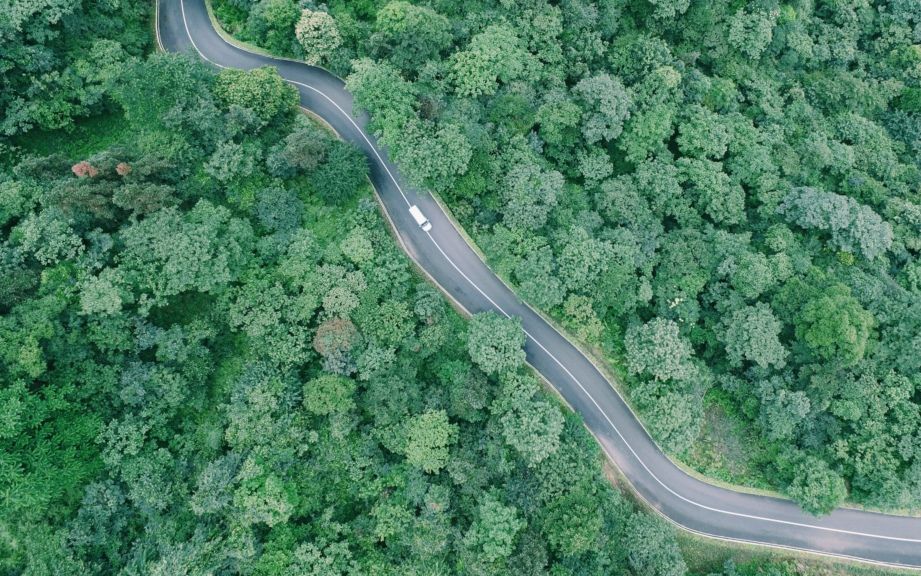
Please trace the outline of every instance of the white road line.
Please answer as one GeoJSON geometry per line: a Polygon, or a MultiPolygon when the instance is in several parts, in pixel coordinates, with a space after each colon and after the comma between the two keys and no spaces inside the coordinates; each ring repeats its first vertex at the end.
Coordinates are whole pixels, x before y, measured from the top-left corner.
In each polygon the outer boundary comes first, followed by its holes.
{"type": "Polygon", "coordinates": [[[161,52],[166,52],[162,42],[160,34],[159,25],[159,16],[160,0],[154,0],[155,4],[155,34],[158,46],[161,52]]]}
{"type": "MultiPolygon", "coordinates": [[[[725,510],[708,506],[682,496],[669,487],[649,468],[595,399],[563,363],[525,329],[524,333],[553,360],[560,366],[598,410],[634,457],[657,483],[674,496],[687,503],[705,510],[737,517],[830,532],[884,540],[917,543],[921,543],[921,539],[906,538],[867,533],[753,515],[725,510]]],[[[329,96],[315,87],[294,80],[284,79],[290,83],[299,85],[314,91],[324,97],[349,120],[368,145],[409,206],[410,202],[396,179],[373,144],[358,124],[329,96]]],[[[917,568],[918,566],[883,563],[867,559],[804,548],[799,548],[776,544],[743,540],[712,535],[690,528],[669,518],[674,523],[689,531],[724,540],[805,551],[818,554],[895,566],[917,568]]],[[[441,247],[428,231],[426,234],[437,249],[451,266],[494,307],[507,317],[512,317],[462,271],[441,247]]],[[[184,6],[184,0],[179,0],[186,32],[195,50],[206,61],[222,69],[227,67],[211,60],[203,54],[196,44],[189,29],[184,6]]],[[[222,38],[222,42],[235,49],[243,51],[222,38]]],[[[263,58],[272,59],[263,55],[256,55],[263,58]]],[[[156,26],[159,30],[159,19],[156,26]]],[[[598,372],[602,379],[606,379],[598,372]]],[[[598,371],[592,363],[593,368],[598,371]]]]}

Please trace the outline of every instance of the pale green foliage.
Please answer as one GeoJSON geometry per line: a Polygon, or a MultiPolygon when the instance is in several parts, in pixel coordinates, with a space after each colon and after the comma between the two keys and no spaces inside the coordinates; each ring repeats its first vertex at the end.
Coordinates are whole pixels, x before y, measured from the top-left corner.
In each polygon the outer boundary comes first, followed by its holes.
{"type": "Polygon", "coordinates": [[[27,393],[23,381],[18,381],[5,388],[0,390],[0,439],[6,439],[15,437],[20,431],[23,424],[23,413],[26,407],[27,393]]]}
{"type": "Polygon", "coordinates": [[[784,382],[777,377],[761,382],[758,390],[761,402],[761,424],[769,438],[773,440],[787,440],[793,437],[796,431],[796,427],[809,415],[812,404],[806,393],[802,391],[791,391],[784,387],[784,382]]]}
{"type": "Polygon", "coordinates": [[[278,187],[270,187],[257,192],[253,211],[257,221],[265,230],[278,234],[292,234],[300,227],[303,213],[303,204],[293,191],[278,187]]]}
{"type": "Polygon", "coordinates": [[[715,160],[721,159],[726,154],[731,135],[720,116],[702,106],[696,105],[690,107],[687,112],[684,121],[680,122],[678,129],[679,135],[676,140],[682,152],[687,155],[697,158],[709,158],[715,160]]]}
{"type": "Polygon", "coordinates": [[[407,303],[396,300],[388,300],[381,303],[362,323],[363,330],[366,335],[385,345],[396,345],[400,343],[412,333],[414,325],[412,314],[407,303]]]}
{"type": "Polygon", "coordinates": [[[700,432],[704,414],[702,391],[709,384],[705,379],[707,372],[700,370],[691,370],[683,381],[664,381],[650,380],[636,384],[631,392],[632,397],[640,409],[645,421],[656,434],[656,441],[671,453],[682,455],[692,448],[700,432]]]}
{"type": "Polygon", "coordinates": [[[871,208],[858,202],[852,198],[808,187],[795,188],[788,194],[778,210],[792,222],[806,229],[815,229],[829,233],[833,244],[845,251],[862,253],[867,259],[872,259],[885,253],[892,244],[893,234],[891,225],[885,221],[871,208]]]}
{"type": "Polygon", "coordinates": [[[722,337],[730,363],[735,366],[741,366],[744,360],[753,362],[762,368],[784,368],[787,353],[779,340],[782,324],[774,315],[770,307],[762,302],[733,311],[726,321],[726,327],[722,337]]]}
{"type": "Polygon", "coordinates": [[[241,144],[231,141],[220,143],[204,167],[205,172],[220,182],[225,184],[237,178],[241,178],[252,175],[258,155],[254,155],[251,151],[247,151],[241,144]]]}
{"type": "Polygon", "coordinates": [[[839,359],[846,363],[855,363],[863,358],[874,322],[873,316],[863,308],[846,287],[836,286],[806,303],[798,318],[796,334],[821,357],[828,359],[839,359]]]}
{"type": "Polygon", "coordinates": [[[599,505],[601,495],[589,490],[584,485],[580,485],[551,503],[544,517],[544,527],[549,544],[565,556],[576,557],[591,550],[599,545],[598,539],[603,534],[604,520],[599,505]]]}
{"type": "Polygon", "coordinates": [[[771,42],[773,35],[773,31],[779,15],[779,10],[757,10],[750,12],[744,8],[740,8],[730,19],[728,38],[730,45],[752,59],[758,59],[771,42]]]}
{"type": "Polygon", "coordinates": [[[14,218],[23,214],[33,201],[31,190],[24,183],[15,181],[0,181],[0,226],[4,226],[14,218]]]}
{"type": "Polygon", "coordinates": [[[695,202],[700,212],[708,216],[717,224],[729,225],[741,223],[745,218],[744,210],[745,196],[744,191],[741,186],[733,183],[728,175],[722,171],[721,163],[692,158],[681,158],[678,162],[678,166],[685,181],[690,187],[695,196],[695,202]]]}
{"type": "Polygon", "coordinates": [[[502,414],[501,419],[503,434],[506,442],[521,454],[530,467],[534,467],[554,453],[559,448],[559,439],[563,426],[563,417],[558,408],[549,402],[539,397],[540,386],[534,378],[519,374],[510,373],[503,377],[504,384],[500,397],[493,405],[493,410],[502,414]]]}
{"type": "Polygon", "coordinates": [[[456,442],[457,426],[450,422],[445,410],[435,410],[414,416],[406,424],[406,443],[404,451],[408,463],[419,468],[427,473],[437,473],[447,464],[449,455],[449,448],[456,442]]]}
{"type": "Polygon", "coordinates": [[[593,147],[587,152],[579,154],[579,170],[585,181],[586,185],[593,186],[598,184],[613,174],[613,167],[610,158],[605,150],[597,147],[593,147]]]}
{"type": "Polygon", "coordinates": [[[551,209],[556,205],[558,197],[562,195],[564,182],[563,176],[559,172],[542,170],[538,163],[524,162],[515,166],[508,172],[502,194],[506,207],[503,220],[510,226],[532,230],[540,228],[545,224],[551,209]]]}
{"type": "MultiPolygon", "coordinates": [[[[634,506],[604,484],[595,447],[579,422],[544,394],[521,366],[521,335],[491,327],[478,342],[435,290],[424,288],[387,237],[365,185],[366,158],[294,111],[295,93],[271,73],[218,74],[191,56],[150,55],[149,4],[123,1],[14,1],[0,24],[0,131],[14,136],[0,150],[0,371],[0,447],[4,495],[0,573],[140,572],[160,575],[217,573],[406,576],[680,574],[673,536],[630,519],[634,506]],[[201,198],[230,210],[195,224],[188,214],[201,198]],[[489,498],[500,505],[488,515],[477,508],[489,498]]],[[[790,491],[811,507],[835,502],[842,484],[856,503],[912,509],[919,506],[918,402],[921,211],[917,205],[921,63],[913,2],[723,3],[679,0],[439,2],[392,1],[213,0],[214,14],[231,34],[286,57],[304,57],[295,26],[304,9],[330,11],[311,22],[306,56],[350,76],[356,111],[369,110],[372,128],[412,183],[438,191],[499,272],[521,286],[520,295],[625,369],[630,400],[663,450],[720,473],[790,491]],[[750,433],[713,445],[701,425],[720,424],[723,411],[750,433]],[[647,343],[629,327],[657,317],[674,322],[672,337],[647,343]],[[833,191],[849,201],[799,193],[799,187],[833,191]],[[629,373],[631,356],[644,356],[640,373],[629,373]]],[[[771,567],[751,564],[725,574],[772,573],[771,567]]]]}
{"type": "Polygon", "coordinates": [[[401,129],[410,119],[414,118],[415,89],[412,84],[403,79],[398,70],[386,63],[378,63],[366,58],[352,61],[351,73],[346,77],[346,88],[353,94],[358,108],[369,112],[372,118],[372,124],[378,133],[386,135],[401,129]]]}
{"type": "Polygon", "coordinates": [[[325,312],[331,315],[338,316],[347,316],[358,307],[360,303],[358,296],[350,287],[341,284],[332,287],[323,297],[322,301],[322,305],[325,312]]]}
{"type": "Polygon", "coordinates": [[[295,285],[310,285],[317,263],[320,258],[319,248],[312,232],[305,227],[296,231],[290,241],[280,267],[280,275],[295,285]]]}
{"type": "Polygon", "coordinates": [[[308,359],[310,329],[307,323],[316,308],[316,301],[305,298],[295,299],[289,295],[281,285],[266,279],[251,281],[233,289],[230,293],[231,299],[227,308],[228,322],[232,328],[242,330],[260,351],[279,363],[290,365],[300,364],[308,359]]]}
{"type": "Polygon", "coordinates": [[[610,241],[592,237],[584,228],[575,226],[570,229],[558,258],[559,276],[570,291],[586,290],[596,282],[604,273],[610,265],[614,255],[614,249],[610,241]]]}
{"type": "Polygon", "coordinates": [[[672,319],[656,318],[647,323],[633,326],[627,331],[624,342],[627,355],[627,363],[631,372],[651,375],[657,380],[672,380],[690,377],[693,373],[693,367],[691,363],[692,350],[688,342],[680,335],[678,326],[672,319]]]}
{"type": "Polygon", "coordinates": [[[452,79],[459,95],[472,97],[495,94],[500,82],[507,83],[525,76],[528,71],[531,57],[521,44],[513,27],[503,23],[489,25],[483,32],[474,36],[465,50],[455,53],[452,59],[452,79]]]}
{"type": "Polygon", "coordinates": [[[252,10],[246,22],[245,29],[247,40],[255,40],[270,50],[287,54],[291,52],[295,44],[292,32],[300,15],[300,11],[297,4],[294,0],[252,0],[252,10]]]}
{"type": "Polygon", "coordinates": [[[550,309],[562,302],[564,293],[562,284],[555,274],[555,268],[552,250],[547,246],[543,246],[538,249],[531,251],[516,265],[514,273],[518,281],[520,293],[524,299],[543,309],[550,309]]]}
{"type": "Polygon", "coordinates": [[[518,512],[515,507],[505,505],[491,495],[487,495],[482,498],[478,507],[475,521],[464,537],[464,543],[467,547],[475,549],[480,552],[487,563],[494,563],[504,559],[511,555],[518,534],[526,525],[525,521],[518,517],[518,512]]]}
{"type": "Polygon", "coordinates": [[[167,449],[160,448],[149,454],[144,454],[140,457],[127,460],[122,465],[122,479],[126,486],[128,499],[141,509],[163,512],[169,505],[174,495],[174,489],[169,479],[173,476],[173,458],[167,449]]]}
{"type": "Polygon", "coordinates": [[[67,222],[47,211],[43,211],[37,215],[33,214],[26,218],[15,230],[15,235],[24,251],[32,254],[39,263],[46,266],[55,264],[63,260],[73,258],[84,251],[84,245],[67,222]]]}
{"type": "Polygon", "coordinates": [[[675,112],[672,107],[663,105],[656,106],[639,112],[635,112],[627,123],[624,133],[620,139],[619,145],[624,151],[628,161],[637,164],[645,160],[651,155],[661,155],[667,153],[666,142],[674,132],[674,122],[675,112]]]}
{"type": "Polygon", "coordinates": [[[234,105],[250,109],[255,112],[263,124],[269,123],[280,115],[290,113],[297,105],[299,101],[297,91],[282,79],[275,68],[264,67],[246,71],[230,68],[221,70],[215,82],[214,93],[218,100],[227,107],[234,105]]]}
{"type": "Polygon", "coordinates": [[[549,93],[537,112],[537,121],[540,126],[541,137],[548,143],[558,145],[567,145],[578,137],[577,128],[581,118],[582,112],[578,104],[561,91],[549,93]]]}
{"type": "Polygon", "coordinates": [[[574,94],[581,100],[585,111],[582,120],[582,134],[586,143],[593,144],[602,140],[611,141],[619,137],[623,130],[623,124],[630,116],[630,111],[632,107],[632,100],[621,80],[608,74],[599,75],[583,79],[577,83],[573,90],[574,94]]]}
{"type": "Polygon", "coordinates": [[[307,542],[300,545],[294,550],[292,562],[284,569],[284,574],[295,576],[339,576],[352,573],[355,563],[347,542],[335,542],[325,545],[321,542],[307,542]]]}
{"type": "Polygon", "coordinates": [[[317,65],[326,60],[343,43],[335,21],[327,12],[303,9],[295,27],[295,36],[305,52],[305,60],[308,64],[317,65]]]}
{"type": "Polygon", "coordinates": [[[586,296],[573,294],[564,301],[563,308],[566,319],[566,324],[576,335],[581,340],[593,344],[597,344],[601,342],[604,331],[604,325],[593,308],[594,300],[586,296]]]}
{"type": "Polygon", "coordinates": [[[489,374],[506,372],[518,368],[525,361],[525,353],[523,349],[525,338],[519,318],[508,319],[500,316],[494,312],[487,312],[474,315],[469,325],[467,344],[471,359],[485,372],[489,374]]]}
{"type": "Polygon", "coordinates": [[[370,514],[374,518],[375,522],[373,532],[375,537],[381,542],[386,542],[389,538],[403,534],[407,527],[411,525],[413,518],[412,512],[405,507],[398,504],[386,502],[382,502],[375,505],[370,514]]]}
{"type": "Polygon", "coordinates": [[[255,458],[251,457],[245,460],[236,479],[239,486],[234,492],[233,503],[240,511],[240,521],[246,524],[263,523],[269,527],[286,522],[294,512],[297,501],[296,491],[292,485],[286,482],[257,462],[255,458]]]}
{"type": "Polygon", "coordinates": [[[654,7],[654,16],[658,19],[665,20],[669,20],[684,13],[690,5],[690,0],[649,0],[654,7]]]}
{"type": "MultiPolygon", "coordinates": [[[[97,44],[85,34],[117,4],[125,8],[124,23],[147,40],[123,51],[137,55],[149,48],[148,6],[127,2],[84,2],[92,20],[75,14],[46,29],[27,22],[28,34],[49,32],[61,41],[28,45],[42,55],[46,111],[76,95],[105,115],[76,125],[74,133],[27,134],[0,151],[13,168],[0,175],[0,435],[6,497],[0,520],[13,547],[0,545],[0,573],[134,572],[162,576],[242,571],[254,575],[511,574],[620,572],[627,569],[619,527],[635,506],[604,485],[598,456],[577,418],[568,416],[522,367],[524,335],[518,322],[494,316],[465,332],[466,321],[417,275],[389,238],[367,187],[365,157],[286,105],[293,93],[270,72],[218,73],[186,56],[158,55],[137,63],[90,62],[86,55],[120,59],[119,46],[97,44]],[[84,61],[71,70],[54,62],[62,48],[77,50],[84,61]],[[53,75],[61,71],[75,87],[62,97],[53,75]],[[111,81],[117,96],[98,89],[111,81]]],[[[431,50],[422,69],[407,69],[414,86],[384,71],[394,87],[410,87],[404,110],[388,119],[388,137],[400,140],[399,114],[416,124],[408,155],[436,185],[450,186],[476,149],[475,171],[458,196],[476,203],[485,222],[502,219],[496,194],[508,172],[492,165],[509,154],[527,155],[539,169],[518,186],[553,184],[556,211],[543,206],[545,225],[581,219],[560,259],[566,276],[583,287],[577,294],[541,276],[556,271],[554,244],[519,227],[506,238],[523,242],[521,278],[580,322],[583,335],[596,339],[618,296],[596,303],[590,289],[594,281],[616,294],[643,255],[631,231],[607,231],[593,211],[589,188],[562,185],[565,177],[598,181],[613,172],[601,146],[579,161],[579,107],[565,105],[557,151],[565,166],[543,157],[531,114],[543,99],[523,78],[500,85],[500,101],[432,97],[432,85],[452,91],[450,63],[431,50]],[[482,129],[480,112],[495,120],[495,133],[482,129]],[[490,147],[492,137],[516,139],[504,149],[490,147]]],[[[601,33],[593,29],[594,9],[565,4],[545,7],[547,22],[521,35],[521,47],[558,63],[571,51],[585,65],[605,54],[601,33]]],[[[295,0],[215,0],[215,15],[234,33],[292,57],[301,53],[292,32],[302,4],[295,0]]],[[[346,42],[329,62],[340,71],[347,56],[421,48],[410,60],[432,49],[393,13],[379,19],[386,47],[363,43],[375,6],[330,4],[346,42]]],[[[23,94],[17,66],[0,73],[0,109],[23,94]]],[[[439,7],[452,17],[449,33],[465,39],[491,23],[453,21],[464,5],[439,7]]],[[[548,68],[541,80],[564,94],[569,81],[548,68]]],[[[383,90],[375,105],[400,97],[383,90]]],[[[614,33],[613,15],[605,13],[607,36],[614,33]]],[[[425,20],[435,13],[402,6],[425,20]]]]}
{"type": "Polygon", "coordinates": [[[241,462],[237,455],[231,454],[220,458],[207,464],[198,476],[195,490],[191,497],[190,504],[191,509],[196,515],[211,514],[221,512],[232,502],[232,490],[237,470],[241,462]]]}
{"type": "Polygon", "coordinates": [[[388,54],[390,60],[400,68],[406,70],[415,70],[429,60],[437,56],[451,41],[451,25],[447,18],[439,14],[433,9],[401,0],[396,0],[388,3],[378,11],[375,23],[376,32],[369,41],[381,52],[388,54]]]}
{"type": "Polygon", "coordinates": [[[744,297],[750,299],[757,298],[774,284],[774,273],[771,263],[765,255],[759,252],[752,253],[748,252],[739,257],[730,275],[730,284],[744,297]]]}
{"type": "Polygon", "coordinates": [[[110,315],[119,312],[122,307],[122,297],[118,284],[120,280],[117,274],[110,269],[106,269],[97,276],[90,276],[81,284],[80,295],[81,312],[85,314],[97,314],[110,315]]]}
{"type": "Polygon", "coordinates": [[[228,445],[237,450],[248,450],[271,442],[274,434],[281,434],[284,422],[278,419],[283,409],[283,397],[285,389],[289,383],[284,374],[270,364],[253,362],[245,366],[241,374],[234,379],[228,405],[225,408],[227,423],[223,436],[228,445]]]}
{"type": "Polygon", "coordinates": [[[442,191],[450,187],[457,177],[465,173],[472,154],[472,149],[464,133],[454,124],[446,124],[435,127],[429,122],[410,121],[399,136],[395,133],[389,138],[385,133],[384,143],[392,148],[404,171],[413,182],[427,186],[436,191],[442,191]]]}
{"type": "Polygon", "coordinates": [[[645,162],[638,166],[634,176],[630,178],[645,201],[639,208],[648,209],[659,215],[667,214],[676,216],[681,209],[681,204],[686,197],[682,190],[680,179],[681,174],[678,168],[665,160],[656,160],[645,162]]]}
{"type": "Polygon", "coordinates": [[[365,231],[360,228],[354,228],[340,244],[340,248],[345,256],[354,263],[360,266],[370,263],[374,257],[374,248],[365,231]]]}
{"type": "Polygon", "coordinates": [[[24,133],[34,128],[49,130],[72,127],[74,119],[98,112],[101,101],[111,92],[124,69],[149,46],[149,31],[137,23],[147,9],[136,5],[117,2],[86,3],[57,0],[7,0],[0,4],[0,19],[3,29],[3,62],[0,71],[0,134],[11,136],[24,133]]]}
{"type": "Polygon", "coordinates": [[[807,511],[815,515],[827,514],[839,505],[847,497],[847,491],[843,478],[838,474],[829,468],[828,464],[824,461],[812,456],[804,456],[798,460],[794,468],[794,479],[787,489],[787,495],[794,499],[807,511]]]}
{"type": "Polygon", "coordinates": [[[389,370],[396,360],[396,350],[392,347],[384,347],[370,343],[357,359],[356,364],[359,379],[366,381],[384,374],[389,370]]]}

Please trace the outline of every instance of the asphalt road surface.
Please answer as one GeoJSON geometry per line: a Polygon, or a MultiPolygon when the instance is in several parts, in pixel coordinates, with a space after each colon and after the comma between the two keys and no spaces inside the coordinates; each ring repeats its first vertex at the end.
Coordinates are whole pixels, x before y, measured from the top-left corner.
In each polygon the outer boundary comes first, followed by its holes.
{"type": "Polygon", "coordinates": [[[255,54],[229,44],[213,29],[204,0],[158,0],[157,38],[164,50],[195,53],[216,66],[246,69],[272,65],[299,90],[302,105],[325,120],[343,138],[359,147],[369,159],[370,177],[406,251],[436,283],[470,313],[492,310],[520,318],[527,335],[526,348],[528,362],[550,382],[579,414],[605,451],[644,500],[676,525],[696,533],[723,539],[792,549],[895,566],[921,568],[921,519],[843,509],[821,518],[812,517],[784,499],[746,494],[715,486],[689,476],[664,455],[614,388],[582,353],[513,293],[482,261],[429,194],[409,186],[367,129],[368,116],[353,114],[353,102],[342,81],[326,71],[300,63],[255,54]],[[421,231],[407,210],[411,204],[417,204],[433,225],[430,232],[421,231]]]}

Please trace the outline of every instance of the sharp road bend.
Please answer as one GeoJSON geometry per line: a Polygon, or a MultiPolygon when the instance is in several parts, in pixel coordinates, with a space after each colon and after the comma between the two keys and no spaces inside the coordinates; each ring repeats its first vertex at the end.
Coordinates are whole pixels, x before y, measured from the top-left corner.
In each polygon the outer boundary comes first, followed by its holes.
{"type": "Polygon", "coordinates": [[[204,0],[157,0],[157,40],[163,50],[194,53],[215,66],[248,69],[270,65],[299,90],[302,106],[325,120],[341,137],[359,147],[368,158],[371,179],[407,253],[447,293],[470,313],[492,310],[504,315],[520,317],[525,333],[527,359],[583,418],[584,422],[642,499],[679,527],[695,533],[724,540],[770,546],[892,566],[921,569],[921,519],[841,508],[820,519],[802,512],[794,503],[783,499],[742,493],[709,484],[686,474],[663,453],[622,398],[591,361],[502,282],[481,259],[430,194],[409,186],[369,131],[367,115],[354,113],[352,96],[346,91],[343,81],[327,71],[298,62],[256,54],[228,43],[213,27],[204,0]],[[416,203],[433,225],[427,233],[418,226],[407,208],[416,203]]]}

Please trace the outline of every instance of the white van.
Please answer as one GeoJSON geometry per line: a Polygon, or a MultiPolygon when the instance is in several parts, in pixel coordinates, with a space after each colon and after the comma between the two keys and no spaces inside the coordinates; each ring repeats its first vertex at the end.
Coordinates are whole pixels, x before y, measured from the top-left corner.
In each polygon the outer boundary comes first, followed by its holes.
{"type": "Polygon", "coordinates": [[[422,230],[427,232],[431,230],[432,226],[428,219],[424,216],[420,209],[416,205],[412,205],[409,209],[410,214],[411,214],[416,222],[422,230]]]}

